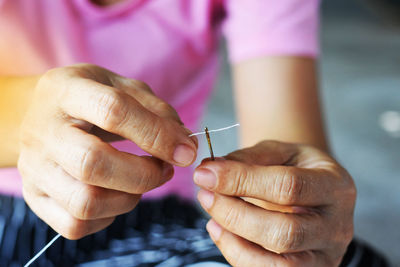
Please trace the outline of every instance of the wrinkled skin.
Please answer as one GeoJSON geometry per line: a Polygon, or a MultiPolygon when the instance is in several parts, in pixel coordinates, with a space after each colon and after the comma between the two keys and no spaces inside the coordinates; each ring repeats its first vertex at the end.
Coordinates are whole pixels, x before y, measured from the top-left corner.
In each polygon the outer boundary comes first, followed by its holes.
{"type": "Polygon", "coordinates": [[[190,131],[184,127],[175,110],[169,105],[155,96],[145,83],[125,78],[97,66],[86,64],[81,64],[51,70],[42,76],[35,89],[35,93],[21,127],[21,144],[18,167],[23,179],[23,194],[27,203],[36,214],[64,237],[71,239],[77,239],[100,230],[111,224],[117,215],[128,212],[136,206],[142,194],[163,184],[173,176],[172,165],[187,166],[194,162],[197,152],[197,140],[188,137],[190,131]],[[123,139],[131,140],[152,156],[138,156],[118,151],[106,142],[123,139]]]}
{"type": "Polygon", "coordinates": [[[194,175],[194,181],[201,187],[198,198],[202,206],[212,217],[207,226],[211,237],[227,260],[234,266],[267,266],[338,266],[353,236],[353,216],[356,194],[356,190],[351,177],[338,163],[325,153],[313,147],[269,141],[264,141],[252,147],[237,151],[215,161],[205,160],[198,166],[194,175]]]}

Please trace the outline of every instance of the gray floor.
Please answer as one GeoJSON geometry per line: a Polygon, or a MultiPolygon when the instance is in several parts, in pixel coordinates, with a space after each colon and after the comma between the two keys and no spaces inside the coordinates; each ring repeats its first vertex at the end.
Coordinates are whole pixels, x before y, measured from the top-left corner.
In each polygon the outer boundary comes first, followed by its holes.
{"type": "MultiPolygon", "coordinates": [[[[355,179],[358,190],[358,196],[355,217],[355,229],[356,235],[372,244],[385,254],[395,266],[400,266],[400,139],[384,130],[378,122],[385,111],[400,111],[400,27],[391,27],[377,16],[349,0],[333,0],[324,3],[323,12],[321,72],[321,86],[325,108],[326,122],[334,153],[339,160],[350,172],[355,179]]],[[[212,128],[228,125],[235,122],[229,71],[225,63],[216,92],[211,102],[203,123],[212,128]]],[[[213,135],[214,148],[217,155],[222,155],[236,149],[237,136],[233,131],[213,135]]],[[[203,150],[203,156],[208,151],[203,150]]]]}

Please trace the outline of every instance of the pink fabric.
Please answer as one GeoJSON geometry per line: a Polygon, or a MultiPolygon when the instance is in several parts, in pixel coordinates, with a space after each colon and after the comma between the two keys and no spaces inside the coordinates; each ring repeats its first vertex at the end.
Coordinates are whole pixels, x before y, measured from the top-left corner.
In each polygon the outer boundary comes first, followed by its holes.
{"type": "Polygon", "coordinates": [[[224,32],[228,42],[230,61],[235,62],[265,55],[296,55],[314,57],[318,54],[318,33],[319,18],[318,14],[319,8],[319,0],[257,0],[244,1],[242,0],[226,0],[226,7],[228,18],[224,24],[224,32]]]}
{"type": "MultiPolygon", "coordinates": [[[[247,0],[130,0],[105,8],[99,7],[86,0],[0,0],[0,75],[22,75],[43,73],[50,68],[83,62],[97,64],[125,76],[144,81],[149,84],[156,94],[174,106],[188,128],[196,130],[206,102],[215,81],[218,70],[218,49],[221,25],[228,42],[230,59],[233,63],[251,58],[270,55],[292,55],[315,56],[318,52],[317,44],[318,0],[247,0]]],[[[166,185],[147,194],[151,196],[158,196],[173,192],[190,199],[194,192],[191,168],[176,168],[176,176],[166,185]]],[[[21,195],[21,181],[17,169],[0,169],[0,192],[17,195],[21,195]]],[[[114,144],[118,149],[132,153],[141,153],[129,140],[114,144]]]]}

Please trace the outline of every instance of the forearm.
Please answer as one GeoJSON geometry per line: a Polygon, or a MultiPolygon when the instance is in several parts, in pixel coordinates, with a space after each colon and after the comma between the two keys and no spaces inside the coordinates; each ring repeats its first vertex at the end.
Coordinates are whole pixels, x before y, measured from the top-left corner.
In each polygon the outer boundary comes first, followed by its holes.
{"type": "Polygon", "coordinates": [[[241,130],[241,140],[243,146],[249,146],[265,139],[279,140],[289,142],[310,144],[326,150],[328,146],[325,138],[318,95],[315,61],[307,58],[285,57],[267,57],[243,62],[233,66],[233,76],[235,87],[235,96],[239,120],[242,125],[241,130]]]}
{"type": "Polygon", "coordinates": [[[34,88],[39,78],[38,76],[14,77],[0,77],[0,167],[16,166],[19,153],[19,147],[18,143],[19,133],[19,128],[34,90],[34,88]]]}

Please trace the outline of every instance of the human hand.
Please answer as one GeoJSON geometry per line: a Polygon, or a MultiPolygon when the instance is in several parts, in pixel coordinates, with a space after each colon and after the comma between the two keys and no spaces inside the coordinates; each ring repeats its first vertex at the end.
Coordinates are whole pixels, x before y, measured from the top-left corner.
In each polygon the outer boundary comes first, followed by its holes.
{"type": "Polygon", "coordinates": [[[23,194],[26,201],[33,211],[54,229],[68,239],[77,239],[100,230],[111,224],[116,215],[128,212],[136,206],[142,194],[168,181],[173,176],[173,165],[188,166],[195,160],[197,149],[197,140],[188,137],[189,131],[182,124],[175,110],[169,105],[155,96],[147,85],[142,82],[125,78],[97,66],[84,64],[50,70],[42,76],[35,89],[35,94],[21,127],[20,141],[21,147],[18,167],[23,179],[23,194]],[[107,141],[125,139],[132,141],[153,156],[139,156],[121,152],[112,147],[107,141]]]}
{"type": "Polygon", "coordinates": [[[212,217],[207,226],[209,234],[227,260],[234,266],[338,266],[353,236],[353,212],[355,203],[356,191],[352,178],[338,163],[325,153],[310,146],[264,141],[252,147],[237,151],[215,161],[204,160],[196,169],[194,176],[195,183],[202,187],[199,192],[198,198],[202,206],[212,217]]]}

